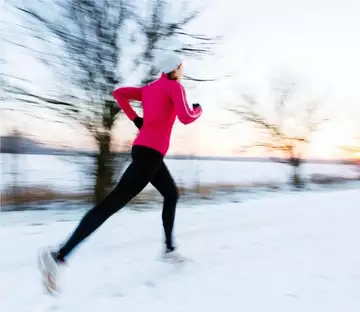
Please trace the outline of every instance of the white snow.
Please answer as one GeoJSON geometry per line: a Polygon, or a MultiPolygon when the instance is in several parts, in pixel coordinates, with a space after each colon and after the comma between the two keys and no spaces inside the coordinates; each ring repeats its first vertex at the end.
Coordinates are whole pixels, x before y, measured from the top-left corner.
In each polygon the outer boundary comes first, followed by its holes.
{"type": "Polygon", "coordinates": [[[279,194],[258,200],[252,200],[239,204],[188,206],[182,203],[177,214],[176,232],[181,252],[191,257],[193,261],[179,267],[157,261],[161,251],[162,232],[160,210],[141,212],[125,210],[114,216],[73,254],[63,277],[63,292],[60,297],[53,299],[43,295],[35,262],[36,250],[45,245],[57,243],[68,235],[77,223],[83,212],[46,212],[0,213],[1,256],[0,261],[0,310],[6,312],[35,312],[52,311],[77,312],[81,311],[164,312],[220,312],[224,311],[271,312],[360,312],[360,225],[360,189],[343,191],[279,194]]]}

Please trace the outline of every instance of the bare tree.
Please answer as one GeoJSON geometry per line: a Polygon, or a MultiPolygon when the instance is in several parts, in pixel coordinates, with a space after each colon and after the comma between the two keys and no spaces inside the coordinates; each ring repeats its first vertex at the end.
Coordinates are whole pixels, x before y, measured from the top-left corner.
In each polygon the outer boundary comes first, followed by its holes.
{"type": "Polygon", "coordinates": [[[119,109],[111,95],[117,84],[124,82],[127,73],[123,65],[132,61],[125,51],[126,39],[136,37],[145,38],[145,43],[139,42],[142,47],[140,54],[135,56],[134,66],[145,65],[141,72],[142,82],[149,82],[154,76],[157,70],[153,64],[156,50],[166,49],[166,40],[180,36],[192,38],[192,43],[185,42],[180,48],[180,52],[196,55],[210,51],[207,44],[211,41],[204,36],[186,34],[184,27],[197,16],[198,12],[188,11],[185,7],[176,20],[167,21],[165,17],[172,1],[155,0],[146,2],[151,6],[144,18],[140,13],[141,9],[131,5],[125,0],[112,1],[104,0],[59,0],[46,3],[33,0],[16,7],[26,21],[25,31],[38,43],[31,47],[21,42],[14,42],[30,51],[56,74],[56,80],[51,84],[55,87],[42,95],[26,88],[21,84],[11,85],[11,94],[28,106],[40,105],[49,109],[62,116],[62,120],[70,125],[80,123],[94,139],[97,145],[96,166],[95,201],[99,202],[103,199],[111,185],[113,174],[112,131],[119,109]],[[138,26],[134,31],[129,26],[134,20],[138,26]],[[36,49],[40,42],[45,49],[36,49]],[[195,47],[196,42],[207,47],[195,47]]]}
{"type": "Polygon", "coordinates": [[[247,94],[242,94],[242,103],[234,108],[230,109],[230,111],[252,126],[256,131],[257,136],[253,144],[247,148],[259,148],[271,154],[271,159],[275,161],[289,164],[293,169],[292,180],[292,184],[299,189],[303,184],[300,173],[300,168],[307,153],[308,146],[314,135],[320,128],[326,120],[320,117],[320,110],[321,106],[319,101],[304,101],[300,103],[294,100],[296,88],[296,84],[290,81],[284,81],[277,87],[275,87],[276,99],[274,103],[270,103],[267,107],[261,105],[254,96],[247,94]]]}
{"type": "MultiPolygon", "coordinates": [[[[171,10],[175,3],[170,0],[151,0],[146,2],[147,8],[145,18],[138,15],[136,17],[138,24],[140,37],[145,41],[144,47],[136,61],[136,65],[145,65],[144,71],[142,77],[143,84],[153,81],[158,73],[156,62],[156,56],[159,51],[173,50],[188,57],[200,57],[211,54],[213,46],[220,37],[211,37],[201,34],[194,34],[186,31],[187,26],[201,14],[200,8],[189,9],[186,1],[182,2],[183,6],[176,11],[176,14],[171,14],[171,10]],[[176,40],[178,44],[174,47],[170,42],[176,40]]],[[[185,76],[184,79],[200,82],[214,81],[216,79],[185,76]]]]}
{"type": "Polygon", "coordinates": [[[106,194],[106,189],[111,185],[112,175],[111,133],[117,112],[115,102],[111,96],[116,84],[122,81],[122,77],[117,72],[122,55],[119,36],[125,26],[126,20],[130,17],[130,12],[123,0],[117,1],[99,1],[62,0],[45,4],[36,0],[18,7],[27,23],[29,32],[32,37],[34,46],[39,45],[39,40],[44,48],[36,50],[32,47],[24,46],[31,50],[39,60],[50,67],[55,72],[57,80],[53,82],[54,88],[45,94],[39,94],[18,86],[12,90],[12,94],[17,94],[17,99],[27,103],[27,105],[42,105],[61,115],[63,121],[70,124],[79,123],[84,126],[95,140],[98,148],[96,159],[96,168],[95,199],[98,203],[106,194]]]}

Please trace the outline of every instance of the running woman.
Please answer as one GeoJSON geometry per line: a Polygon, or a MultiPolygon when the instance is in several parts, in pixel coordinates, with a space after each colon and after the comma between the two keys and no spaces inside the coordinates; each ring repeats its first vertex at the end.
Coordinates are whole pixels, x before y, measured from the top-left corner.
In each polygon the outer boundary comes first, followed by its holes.
{"type": "Polygon", "coordinates": [[[191,109],[187,102],[184,88],[180,82],[183,75],[183,67],[181,59],[177,54],[169,53],[161,63],[161,78],[143,87],[125,87],[116,89],[112,94],[126,115],[140,131],[133,144],[132,151],[132,162],[126,170],[115,188],[104,200],[86,213],[73,233],[57,250],[46,248],[39,253],[38,262],[43,278],[44,287],[51,293],[58,293],[57,279],[59,267],[64,264],[72,251],[104,223],[110,217],[122,208],[133,198],[137,195],[150,183],[158,190],[163,197],[163,204],[162,217],[165,240],[165,246],[163,260],[174,262],[181,262],[186,259],[176,250],[173,241],[173,230],[176,206],[179,196],[176,184],[164,162],[164,157],[168,151],[172,129],[176,117],[184,124],[189,124],[195,121],[202,113],[200,104],[193,104],[191,109]],[[143,108],[143,118],[139,117],[130,104],[129,100],[141,101],[143,108]]]}

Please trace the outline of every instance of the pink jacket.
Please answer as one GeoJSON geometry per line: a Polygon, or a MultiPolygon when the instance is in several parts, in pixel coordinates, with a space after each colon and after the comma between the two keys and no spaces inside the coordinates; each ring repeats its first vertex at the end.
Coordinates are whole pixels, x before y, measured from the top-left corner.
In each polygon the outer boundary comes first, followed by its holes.
{"type": "Polygon", "coordinates": [[[116,89],[113,93],[113,95],[128,118],[132,121],[138,116],[131,106],[129,100],[141,101],[143,108],[143,125],[133,145],[139,145],[148,147],[156,150],[165,156],[169,147],[172,128],[176,117],[184,124],[188,124],[193,122],[201,115],[202,111],[200,107],[194,109],[190,108],[187,102],[184,87],[177,81],[173,80],[169,80],[164,73],[159,79],[152,83],[140,88],[134,87],[125,87],[116,89]]]}

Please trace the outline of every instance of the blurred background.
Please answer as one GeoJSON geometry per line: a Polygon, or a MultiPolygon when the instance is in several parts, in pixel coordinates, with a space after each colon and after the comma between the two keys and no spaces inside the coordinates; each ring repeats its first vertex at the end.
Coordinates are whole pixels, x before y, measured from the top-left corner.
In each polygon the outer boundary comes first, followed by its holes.
{"type": "MultiPolygon", "coordinates": [[[[199,102],[204,110],[203,116],[191,126],[176,125],[170,149],[166,161],[183,195],[182,200],[237,199],[269,192],[354,187],[360,184],[360,90],[358,86],[360,79],[359,3],[350,0],[318,1],[255,0],[251,2],[228,0],[196,0],[188,1],[156,0],[110,1],[104,0],[8,1],[1,2],[1,160],[1,210],[13,210],[88,207],[101,200],[112,188],[128,163],[132,141],[138,132],[117,108],[112,92],[117,86],[146,84],[158,78],[157,61],[163,51],[174,51],[181,54],[184,60],[185,78],[183,82],[190,102],[199,102]]],[[[149,207],[149,202],[161,200],[154,189],[150,186],[132,202],[133,207],[149,207]]],[[[135,108],[141,116],[141,106],[135,108]]]]}

